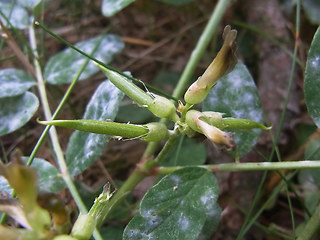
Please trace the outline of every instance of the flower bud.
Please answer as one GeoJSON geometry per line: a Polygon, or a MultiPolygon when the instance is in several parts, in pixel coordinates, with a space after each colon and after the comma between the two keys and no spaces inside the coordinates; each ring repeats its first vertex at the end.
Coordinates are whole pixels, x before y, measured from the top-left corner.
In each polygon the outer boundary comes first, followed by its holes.
{"type": "Polygon", "coordinates": [[[235,55],[235,52],[237,48],[235,41],[237,33],[237,30],[231,30],[231,27],[229,25],[225,27],[223,35],[224,43],[222,47],[218,53],[216,57],[206,70],[202,76],[197,79],[197,81],[192,84],[186,92],[184,98],[187,103],[192,104],[196,104],[202,102],[215,84],[216,84],[219,78],[232,71],[237,62],[237,59],[235,55]]]}
{"type": "MultiPolygon", "coordinates": [[[[216,127],[209,124],[201,119],[201,118],[205,116],[204,114],[195,110],[191,110],[187,112],[186,117],[186,121],[187,123],[192,129],[205,135],[209,140],[217,145],[222,148],[228,150],[232,150],[235,148],[235,144],[233,138],[233,134],[231,133],[225,132],[216,127]]],[[[220,113],[215,113],[216,116],[220,117],[223,115],[220,113]]]]}
{"type": "Polygon", "coordinates": [[[155,116],[162,118],[167,118],[172,120],[176,122],[177,120],[178,122],[179,118],[176,112],[176,109],[174,104],[168,99],[164,97],[157,95],[155,95],[155,97],[152,102],[153,103],[148,104],[148,110],[152,112],[155,116]]]}
{"type": "Polygon", "coordinates": [[[150,123],[146,124],[146,128],[147,127],[149,131],[147,135],[141,138],[144,140],[149,142],[152,141],[160,141],[168,137],[169,133],[166,125],[162,123],[158,122],[153,122],[155,123],[150,123]]]}
{"type": "Polygon", "coordinates": [[[227,150],[233,150],[235,147],[235,143],[233,139],[233,133],[225,132],[199,119],[198,119],[196,123],[206,137],[212,142],[216,144],[220,147],[227,150]]]}

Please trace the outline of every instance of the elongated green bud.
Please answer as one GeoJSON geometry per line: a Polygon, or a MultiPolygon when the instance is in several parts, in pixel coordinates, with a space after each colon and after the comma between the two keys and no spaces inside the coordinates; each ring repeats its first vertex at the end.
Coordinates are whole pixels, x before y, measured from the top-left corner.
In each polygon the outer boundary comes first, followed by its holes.
{"type": "Polygon", "coordinates": [[[155,98],[152,97],[137,86],[121,75],[116,72],[110,70],[100,65],[97,66],[102,70],[112,83],[138,104],[141,106],[146,107],[156,116],[162,118],[167,118],[172,120],[176,122],[179,118],[176,113],[176,109],[174,104],[170,100],[166,98],[161,96],[155,95],[155,98]]]}
{"type": "Polygon", "coordinates": [[[49,125],[53,125],[63,127],[71,128],[76,130],[94,133],[100,134],[104,134],[112,136],[120,136],[126,138],[134,138],[142,136],[148,134],[149,131],[147,127],[139,125],[120,123],[104,121],[90,120],[82,119],[80,120],[65,120],[43,121],[39,121],[40,124],[49,125]]]}
{"type": "Polygon", "coordinates": [[[88,214],[80,214],[72,229],[71,235],[77,239],[80,240],[89,240],[94,230],[96,225],[94,217],[88,214]]]}
{"type": "Polygon", "coordinates": [[[112,136],[119,136],[125,138],[140,138],[146,141],[159,141],[168,137],[168,130],[165,124],[159,123],[150,123],[143,125],[138,125],[121,123],[104,121],[90,120],[82,119],[80,120],[65,120],[43,121],[37,121],[41,124],[48,125],[53,125],[63,127],[71,128],[76,130],[94,133],[100,134],[104,134],[112,136]]]}
{"type": "Polygon", "coordinates": [[[172,120],[175,122],[179,120],[179,118],[176,112],[176,109],[174,104],[168,99],[164,97],[157,95],[155,95],[155,97],[152,102],[152,103],[148,105],[148,110],[152,112],[155,116],[162,118],[167,118],[172,120]]]}
{"type": "Polygon", "coordinates": [[[256,122],[251,120],[245,119],[225,118],[213,117],[207,114],[210,112],[203,112],[203,116],[199,118],[199,119],[204,121],[213,126],[217,127],[222,130],[250,130],[256,128],[262,129],[265,130],[270,130],[271,128],[272,127],[267,127],[262,124],[256,122]]]}
{"type": "Polygon", "coordinates": [[[152,97],[137,86],[128,80],[128,79],[121,75],[102,66],[97,64],[97,65],[104,73],[113,84],[122,91],[130,98],[136,102],[138,104],[142,106],[147,106],[151,104],[153,100],[153,98],[152,97]]]}
{"type": "Polygon", "coordinates": [[[237,59],[235,53],[237,47],[235,42],[237,31],[235,30],[231,30],[231,27],[229,25],[225,27],[223,35],[224,43],[221,49],[218,53],[216,57],[206,70],[202,76],[198,78],[198,80],[192,84],[186,92],[184,98],[187,103],[192,104],[196,104],[202,102],[205,98],[212,88],[222,76],[232,71],[237,62],[237,59]]]}

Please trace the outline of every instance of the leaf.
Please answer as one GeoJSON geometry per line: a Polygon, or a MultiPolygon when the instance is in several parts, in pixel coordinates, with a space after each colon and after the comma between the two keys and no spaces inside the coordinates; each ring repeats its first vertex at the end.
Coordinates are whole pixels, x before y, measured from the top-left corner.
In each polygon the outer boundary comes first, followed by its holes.
{"type": "MultiPolygon", "coordinates": [[[[36,169],[38,176],[38,188],[40,191],[47,192],[57,192],[66,188],[66,186],[62,178],[60,173],[57,168],[50,163],[44,159],[38,158],[34,158],[31,167],[36,169]]],[[[0,176],[0,192],[2,191],[6,192],[10,195],[12,193],[12,189],[4,178],[0,176]]],[[[22,157],[22,159],[26,164],[29,158],[29,157],[22,157]]]]}
{"type": "Polygon", "coordinates": [[[15,163],[6,165],[0,164],[0,174],[4,176],[7,180],[10,185],[15,191],[19,200],[20,206],[21,206],[26,218],[27,218],[31,228],[38,232],[44,231],[50,223],[50,217],[47,211],[41,208],[37,204],[37,175],[35,170],[28,167],[20,163],[15,163]]]}
{"type": "Polygon", "coordinates": [[[0,98],[0,136],[10,133],[16,130],[21,127],[29,121],[38,108],[39,104],[38,98],[34,94],[30,92],[23,93],[25,94],[12,97],[0,98]]]}
{"type": "Polygon", "coordinates": [[[205,169],[193,167],[189,167],[174,172],[164,178],[157,184],[148,191],[142,200],[140,206],[140,214],[136,215],[129,223],[124,231],[123,238],[132,240],[137,239],[197,239],[199,235],[208,221],[213,219],[211,229],[211,235],[217,225],[220,215],[220,209],[217,204],[218,194],[218,187],[217,182],[213,174],[205,169]]]}
{"type": "Polygon", "coordinates": [[[314,38],[311,44],[307,60],[304,82],[304,90],[306,103],[308,111],[313,120],[318,127],[320,127],[320,104],[319,106],[320,98],[319,92],[320,90],[320,26],[315,34],[314,38]]]}
{"type": "Polygon", "coordinates": [[[7,28],[12,28],[12,27],[20,29],[24,29],[28,27],[31,23],[30,18],[29,20],[29,15],[25,9],[17,4],[14,4],[14,1],[12,1],[0,0],[0,8],[2,13],[4,14],[5,18],[1,15],[0,16],[1,21],[2,21],[7,28]],[[10,24],[8,24],[6,18],[9,20],[10,24]]]}
{"type": "Polygon", "coordinates": [[[103,239],[121,240],[122,238],[123,229],[119,227],[112,226],[108,226],[100,229],[99,231],[103,239]]]}
{"type": "Polygon", "coordinates": [[[32,76],[31,76],[25,72],[17,69],[7,68],[9,69],[6,69],[0,70],[0,98],[6,97],[10,97],[23,94],[25,92],[31,87],[35,85],[36,83],[32,76]]]}
{"type": "Polygon", "coordinates": [[[10,194],[11,196],[12,192],[12,189],[5,178],[1,176],[0,177],[0,192],[3,193],[10,194]]]}
{"type": "Polygon", "coordinates": [[[102,5],[102,14],[107,17],[110,17],[121,11],[121,10],[129,5],[136,0],[103,0],[102,5]]]}
{"type": "MultiPolygon", "coordinates": [[[[104,149],[107,144],[108,136],[106,135],[97,134],[85,132],[75,131],[72,135],[69,141],[67,149],[66,158],[67,165],[71,175],[75,175],[79,174],[93,163],[102,153],[104,149]]],[[[109,120],[114,120],[118,110],[120,101],[121,101],[124,95],[121,91],[117,88],[108,80],[101,83],[95,92],[87,106],[83,118],[88,119],[104,121],[109,120]]]]}
{"type": "Polygon", "coordinates": [[[184,138],[180,149],[179,149],[178,145],[179,143],[177,141],[176,145],[166,158],[163,163],[164,166],[184,166],[199,165],[204,164],[207,155],[205,146],[201,143],[197,143],[194,139],[189,138],[184,138]]]}
{"type": "Polygon", "coordinates": [[[140,107],[135,104],[129,104],[121,106],[120,105],[119,111],[117,115],[117,120],[123,122],[129,122],[135,124],[148,122],[148,121],[152,120],[154,115],[151,112],[144,108],[140,107]]]}
{"type": "Polygon", "coordinates": [[[167,4],[178,6],[184,5],[195,1],[196,0],[156,0],[167,4]]]}
{"type": "Polygon", "coordinates": [[[32,9],[38,5],[42,0],[17,0],[17,4],[26,8],[32,9]]]}
{"type": "MultiPolygon", "coordinates": [[[[36,169],[38,176],[38,188],[40,191],[47,192],[57,192],[66,188],[66,186],[64,182],[58,169],[50,163],[44,159],[38,158],[34,158],[31,167],[36,169]]],[[[28,161],[29,157],[22,157],[22,159],[25,163],[28,161]]]]}
{"type": "MultiPolygon", "coordinates": [[[[299,171],[298,180],[299,178],[299,183],[302,185],[303,193],[304,198],[306,207],[308,208],[310,212],[314,212],[320,201],[320,170],[318,169],[305,169],[307,170],[303,170],[299,171]]],[[[320,156],[320,140],[318,139],[309,143],[306,150],[305,155],[305,159],[310,160],[319,160],[320,156]]]]}
{"type": "Polygon", "coordinates": [[[311,23],[316,24],[320,24],[320,13],[319,15],[320,9],[320,1],[318,0],[305,0],[301,1],[301,2],[307,17],[310,21],[311,23]]]}
{"type": "MultiPolygon", "coordinates": [[[[245,65],[239,62],[235,67],[233,71],[220,79],[215,87],[211,91],[203,103],[203,111],[212,111],[226,113],[227,117],[247,119],[257,122],[263,122],[261,105],[257,89],[251,76],[245,65]]],[[[251,131],[236,131],[234,136],[237,147],[234,154],[241,156],[251,150],[251,149],[255,144],[261,132],[261,129],[254,129],[251,131]]]]}
{"type": "MultiPolygon", "coordinates": [[[[62,84],[71,83],[75,77],[76,77],[82,66],[87,60],[87,57],[81,54],[70,48],[68,48],[63,51],[55,55],[50,59],[45,67],[44,75],[47,82],[51,84],[62,84]]],[[[124,46],[124,44],[118,36],[111,34],[106,34],[101,40],[101,36],[95,37],[85,41],[75,44],[75,46],[84,52],[90,55],[94,50],[96,45],[101,41],[98,48],[94,52],[93,57],[107,64],[111,61],[114,55],[122,50],[124,46]]],[[[82,73],[79,79],[80,80],[86,79],[99,71],[99,69],[91,60],[82,73]]]]}

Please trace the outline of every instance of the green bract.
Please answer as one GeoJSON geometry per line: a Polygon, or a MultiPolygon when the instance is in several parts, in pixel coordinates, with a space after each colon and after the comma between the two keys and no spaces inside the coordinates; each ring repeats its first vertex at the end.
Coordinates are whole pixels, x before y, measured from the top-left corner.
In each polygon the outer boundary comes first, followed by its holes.
{"type": "Polygon", "coordinates": [[[151,104],[148,105],[148,110],[149,110],[156,116],[162,118],[167,118],[172,120],[176,122],[179,118],[177,114],[176,115],[176,110],[175,106],[171,101],[164,97],[156,95],[151,104]]]}

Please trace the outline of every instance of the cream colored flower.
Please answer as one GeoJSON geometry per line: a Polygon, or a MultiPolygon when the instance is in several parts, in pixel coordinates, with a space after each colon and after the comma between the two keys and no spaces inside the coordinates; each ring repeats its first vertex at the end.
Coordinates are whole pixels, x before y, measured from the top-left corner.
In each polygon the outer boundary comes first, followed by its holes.
{"type": "Polygon", "coordinates": [[[196,122],[197,126],[201,129],[202,133],[212,142],[222,148],[228,150],[233,150],[235,147],[235,143],[233,139],[233,134],[228,132],[225,132],[211,125],[210,125],[204,121],[197,119],[196,122]]]}
{"type": "Polygon", "coordinates": [[[216,57],[206,70],[202,76],[198,78],[198,80],[192,84],[186,92],[184,98],[187,103],[192,104],[196,104],[202,102],[213,87],[221,77],[228,73],[232,71],[237,62],[237,59],[235,54],[237,47],[235,41],[237,34],[237,30],[231,30],[231,27],[229,25],[225,27],[223,35],[224,43],[222,47],[218,53],[216,57]]]}

